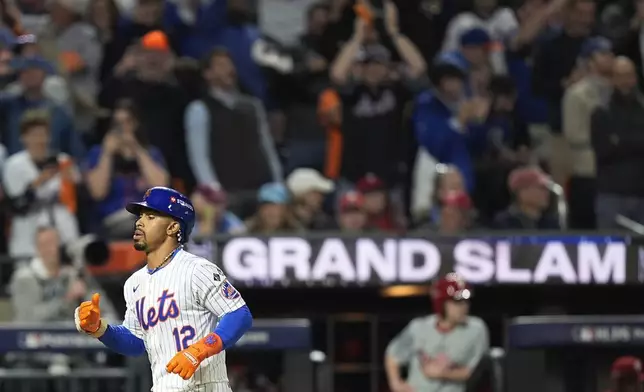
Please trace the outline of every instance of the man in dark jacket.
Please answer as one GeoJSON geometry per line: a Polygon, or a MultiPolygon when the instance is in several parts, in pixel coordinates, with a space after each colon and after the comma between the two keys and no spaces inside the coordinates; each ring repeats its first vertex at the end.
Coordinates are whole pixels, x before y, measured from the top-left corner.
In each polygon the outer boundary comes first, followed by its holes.
{"type": "Polygon", "coordinates": [[[598,228],[617,228],[616,217],[621,215],[638,222],[644,223],[644,185],[641,180],[644,176],[644,118],[644,100],[637,88],[637,76],[635,67],[632,61],[625,57],[618,57],[613,67],[613,81],[614,91],[607,107],[598,109],[593,115],[591,122],[592,142],[595,152],[597,167],[597,197],[595,206],[598,228]]]}
{"type": "Polygon", "coordinates": [[[255,195],[264,183],[283,181],[282,170],[269,128],[264,107],[257,98],[241,93],[238,88],[237,70],[228,51],[223,48],[215,48],[203,61],[203,75],[208,85],[208,92],[198,99],[191,102],[186,109],[184,121],[188,161],[199,185],[222,186],[231,196],[230,200],[239,205],[229,205],[230,209],[243,216],[250,210],[254,210],[255,195]]]}

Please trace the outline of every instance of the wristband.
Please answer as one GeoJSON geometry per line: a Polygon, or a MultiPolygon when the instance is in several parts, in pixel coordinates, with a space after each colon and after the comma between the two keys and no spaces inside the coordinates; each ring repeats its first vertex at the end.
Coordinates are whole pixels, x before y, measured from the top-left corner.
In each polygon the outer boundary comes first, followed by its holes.
{"type": "Polygon", "coordinates": [[[204,345],[206,349],[205,352],[205,358],[202,359],[208,358],[219,353],[223,350],[223,342],[221,338],[217,333],[211,333],[202,339],[198,342],[204,345]]]}
{"type": "Polygon", "coordinates": [[[99,338],[103,336],[108,328],[108,324],[104,319],[100,319],[100,323],[98,329],[94,332],[85,331],[86,334],[90,336],[95,338],[99,338]]]}

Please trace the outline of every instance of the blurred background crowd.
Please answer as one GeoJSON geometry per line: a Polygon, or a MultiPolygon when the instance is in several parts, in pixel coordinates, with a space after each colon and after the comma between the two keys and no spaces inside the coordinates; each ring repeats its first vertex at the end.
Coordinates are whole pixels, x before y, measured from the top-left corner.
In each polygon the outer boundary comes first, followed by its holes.
{"type": "Polygon", "coordinates": [[[127,200],[138,199],[149,186],[171,185],[193,196],[200,212],[199,237],[219,233],[261,233],[327,230],[402,232],[415,227],[453,233],[475,228],[513,229],[616,228],[616,215],[641,222],[640,137],[636,131],[640,110],[637,81],[641,78],[640,21],[644,19],[644,7],[638,1],[604,4],[591,1],[527,1],[504,5],[495,0],[457,1],[355,1],[253,3],[249,0],[170,2],[151,0],[131,1],[35,0],[3,5],[0,78],[3,84],[0,124],[7,249],[12,257],[32,257],[36,228],[44,223],[57,227],[65,244],[88,232],[115,239],[129,238],[132,221],[123,208],[127,200]]]}
{"type": "MultiPolygon", "coordinates": [[[[0,0],[0,251],[14,260],[2,280],[4,294],[13,295],[17,321],[63,320],[97,283],[77,268],[58,271],[77,259],[78,247],[89,235],[110,241],[130,239],[134,220],[123,208],[153,186],[171,186],[191,196],[199,219],[187,250],[212,259],[215,235],[304,235],[314,232],[400,235],[414,229],[448,236],[475,230],[611,230],[644,224],[644,101],[644,0],[0,0]]],[[[110,310],[119,318],[118,304],[110,310]]]]}

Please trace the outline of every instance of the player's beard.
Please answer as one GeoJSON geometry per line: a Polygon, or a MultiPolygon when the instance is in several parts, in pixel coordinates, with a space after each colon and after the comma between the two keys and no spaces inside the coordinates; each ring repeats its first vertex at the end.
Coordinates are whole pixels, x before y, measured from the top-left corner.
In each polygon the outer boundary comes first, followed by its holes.
{"type": "Polygon", "coordinates": [[[134,246],[135,250],[139,251],[143,251],[147,252],[148,246],[148,244],[143,240],[139,240],[134,243],[134,246]]]}

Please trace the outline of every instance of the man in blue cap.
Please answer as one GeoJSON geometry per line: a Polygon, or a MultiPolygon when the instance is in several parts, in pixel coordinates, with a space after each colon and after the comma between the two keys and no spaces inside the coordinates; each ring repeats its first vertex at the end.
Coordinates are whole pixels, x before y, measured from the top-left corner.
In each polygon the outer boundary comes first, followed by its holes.
{"type": "Polygon", "coordinates": [[[595,153],[591,143],[591,117],[597,107],[606,103],[610,97],[611,89],[610,80],[614,58],[611,42],[607,39],[602,37],[595,37],[587,40],[582,46],[579,57],[579,65],[584,68],[585,76],[580,80],[566,89],[562,103],[562,120],[563,134],[570,148],[571,173],[568,196],[570,227],[576,229],[595,229],[594,205],[596,168],[595,153]]]}
{"type": "Polygon", "coordinates": [[[487,84],[492,74],[503,74],[505,71],[505,66],[498,65],[498,61],[493,62],[492,50],[493,42],[487,32],[483,28],[476,27],[468,30],[463,33],[460,38],[460,47],[456,50],[444,52],[439,55],[436,60],[437,64],[447,63],[456,66],[465,72],[467,76],[467,92],[468,96],[480,94],[484,92],[487,88],[487,84]]]}
{"type": "Polygon", "coordinates": [[[99,339],[104,345],[123,355],[138,356],[147,351],[152,368],[154,390],[230,392],[226,371],[224,351],[234,345],[252,325],[252,316],[242,297],[216,265],[207,260],[183,250],[183,245],[188,239],[195,222],[194,206],[186,196],[170,188],[154,187],[146,192],[142,202],[129,203],[125,209],[138,216],[133,237],[135,249],[143,251],[147,254],[147,266],[134,273],[125,283],[124,292],[127,308],[123,325],[109,325],[101,317],[98,294],[94,294],[91,301],[83,302],[75,311],[76,328],[81,332],[99,339]]]}
{"type": "Polygon", "coordinates": [[[460,45],[458,49],[442,52],[437,59],[437,63],[449,63],[465,70],[469,70],[473,67],[479,67],[488,64],[488,50],[492,41],[488,33],[483,28],[471,28],[463,33],[460,37],[459,41],[460,45]]]}

